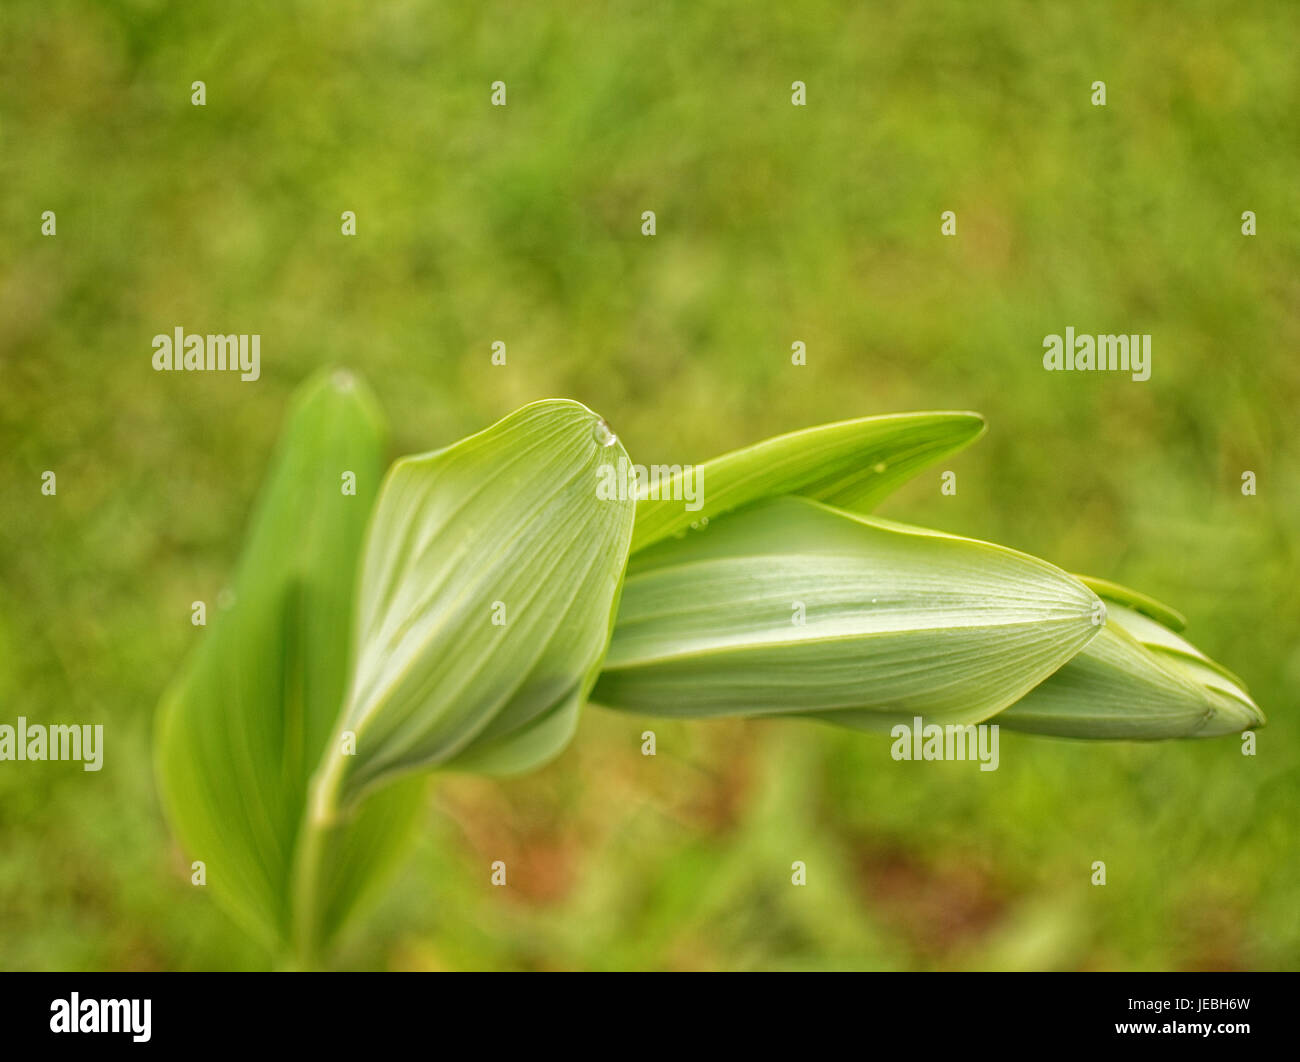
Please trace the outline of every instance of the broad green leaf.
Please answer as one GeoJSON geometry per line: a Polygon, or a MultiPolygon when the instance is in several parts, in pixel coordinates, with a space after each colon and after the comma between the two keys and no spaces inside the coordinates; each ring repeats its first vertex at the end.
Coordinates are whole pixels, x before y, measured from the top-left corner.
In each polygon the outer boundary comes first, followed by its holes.
{"type": "Polygon", "coordinates": [[[633,552],[765,497],[798,494],[858,513],[868,511],[930,463],[971,443],[984,431],[984,418],[972,412],[922,412],[869,417],[819,426],[779,436],[715,458],[691,469],[677,469],[660,481],[647,476],[639,484],[633,552]]]}
{"type": "MultiPolygon", "coordinates": [[[[1108,619],[1106,628],[1071,661],[996,718],[998,723],[1012,729],[1061,737],[1144,740],[1227,735],[1264,725],[1264,716],[1239,679],[1166,627],[1128,605],[1148,602],[1144,595],[1110,584],[1115,590],[1107,595],[1108,619]]],[[[1095,587],[1102,587],[1101,580],[1090,580],[1095,587]]]]}
{"type": "MultiPolygon", "coordinates": [[[[384,429],[374,401],[353,377],[341,373],[313,378],[298,392],[258,503],[232,585],[233,604],[225,611],[210,606],[207,626],[183,672],[164,697],[158,719],[157,770],[164,803],[189,860],[203,861],[210,892],[271,950],[286,951],[293,933],[294,862],[310,779],[339,716],[345,691],[351,605],[362,536],[383,467],[384,429]],[[344,472],[355,474],[356,496],[342,493],[344,472]]],[[[363,893],[400,851],[420,806],[418,788],[408,786],[383,793],[360,810],[356,820],[334,831],[321,875],[319,934],[327,935],[339,926],[363,893]]]]}
{"type": "Polygon", "coordinates": [[[627,464],[627,453],[594,413],[574,401],[547,400],[525,407],[494,426],[443,450],[397,461],[384,481],[366,541],[354,644],[357,663],[339,740],[355,737],[354,756],[334,748],[321,776],[319,814],[324,818],[378,784],[419,768],[445,766],[518,771],[553,757],[567,744],[606,649],[632,530],[634,498],[604,489],[627,464]]]}
{"type": "Polygon", "coordinates": [[[998,546],[852,514],[802,498],[785,497],[756,503],[685,537],[660,543],[632,558],[611,646],[592,700],[609,707],[670,716],[800,714],[864,729],[886,728],[917,716],[939,723],[975,723],[990,717],[1025,694],[1079,651],[1099,631],[1100,601],[1079,582],[1046,562],[998,546]]]}

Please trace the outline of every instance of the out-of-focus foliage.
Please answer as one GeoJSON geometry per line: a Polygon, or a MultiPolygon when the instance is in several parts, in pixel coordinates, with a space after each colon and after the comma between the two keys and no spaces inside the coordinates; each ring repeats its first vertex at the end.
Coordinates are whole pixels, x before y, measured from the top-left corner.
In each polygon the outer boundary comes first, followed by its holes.
{"type": "Polygon", "coordinates": [[[228,576],[291,389],[321,364],[353,363],[372,384],[395,429],[392,456],[449,444],[533,399],[567,394],[602,412],[639,462],[687,463],[809,424],[910,409],[979,409],[989,434],[889,498],[881,515],[997,542],[1148,591],[1186,613],[1197,647],[1243,676],[1270,719],[1252,759],[1235,739],[1111,746],[1003,733],[1000,769],[891,761],[888,739],[788,722],[669,723],[587,711],[568,750],[548,769],[508,783],[465,777],[435,786],[416,853],[383,903],[345,939],[340,962],[357,967],[1271,968],[1300,966],[1300,871],[1293,826],[1300,795],[1300,731],[1291,702],[1300,679],[1300,475],[1294,424],[1300,401],[1300,202],[1295,195],[1298,8],[1274,3],[1007,5],[540,5],[495,2],[250,5],[16,1],[0,6],[0,720],[105,723],[105,766],[0,764],[0,964],[6,968],[237,968],[266,962],[200,891],[162,821],[149,765],[154,706],[202,630],[189,624],[192,601],[213,603],[228,576]],[[1042,337],[1065,329],[1153,334],[1151,381],[1041,370],[1042,337]],[[151,337],[173,329],[262,335],[261,380],[151,371],[151,337]],[[489,886],[494,859],[508,863],[509,887],[489,886]],[[808,106],[790,106],[792,81],[808,83],[808,106]],[[940,236],[941,211],[957,212],[957,236],[940,236]],[[792,861],[808,864],[808,886],[790,886],[792,861]],[[1108,82],[1107,107],[1088,103],[1096,79],[1108,82]],[[1107,862],[1108,885],[1088,884],[1093,861],[1107,862]],[[496,79],[508,83],[507,107],[488,103],[496,79]],[[1257,212],[1258,236],[1240,234],[1242,211],[1257,212]],[[206,81],[207,107],[190,105],[192,81],[206,81]],[[657,236],[640,235],[642,211],[656,210],[657,236]],[[40,495],[45,469],[58,472],[58,495],[40,495]],[[344,210],[357,212],[357,237],[339,233],[344,210]],[[45,210],[57,213],[57,237],[39,235],[45,210]],[[942,471],[956,472],[956,495],[939,493],[942,471]],[[1242,496],[1242,472],[1257,474],[1258,495],[1242,496]]]}
{"type": "MultiPolygon", "coordinates": [[[[205,882],[247,930],[278,955],[287,952],[294,928],[295,865],[302,841],[310,781],[325,752],[347,688],[354,585],[363,532],[381,480],[385,425],[366,389],[347,373],[319,374],[298,391],[243,547],[228,599],[212,613],[207,634],[166,693],[159,711],[157,765],[160,795],[189,857],[203,862],[205,882]],[[355,492],[342,490],[343,475],[354,476],[355,492]]],[[[331,830],[318,886],[316,930],[327,939],[407,843],[420,804],[421,787],[411,782],[376,796],[348,821],[331,830]]]]}

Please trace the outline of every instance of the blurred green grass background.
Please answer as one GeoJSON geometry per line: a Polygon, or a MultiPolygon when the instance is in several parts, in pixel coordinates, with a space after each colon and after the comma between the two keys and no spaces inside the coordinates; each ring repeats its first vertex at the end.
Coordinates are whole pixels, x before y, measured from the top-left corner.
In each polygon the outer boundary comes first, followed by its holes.
{"type": "Polygon", "coordinates": [[[990,419],[988,436],[889,500],[885,515],[1002,542],[1155,594],[1187,613],[1191,640],[1243,676],[1271,719],[1252,760],[1235,739],[1146,745],[1069,743],[1004,733],[1000,770],[890,761],[887,740],[800,723],[667,723],[588,709],[575,743],[552,767],[508,783],[450,776],[435,785],[418,847],[380,903],[348,934],[339,965],[366,968],[1244,969],[1300,967],[1300,791],[1297,411],[1300,407],[1299,6],[1273,3],[863,4],[384,2],[252,4],[7,2],[0,9],[0,718],[106,724],[105,766],[0,764],[0,968],[253,968],[268,962],[195,887],[158,810],[149,752],[158,695],[196,638],[189,603],[214,600],[230,570],[291,389],[320,364],[345,364],[366,375],[392,419],[395,455],[444,445],[541,396],[573,396],[603,413],[639,462],[688,462],[813,422],[908,409],[976,408],[990,419]],[[173,329],[262,334],[262,380],[152,372],[150,339],[173,329]],[[1042,371],[1042,337],[1065,329],[1153,334],[1152,380],[1042,371]],[[508,863],[510,888],[488,885],[494,859],[508,863]],[[508,107],[489,107],[490,83],[507,82],[508,107]],[[658,732],[658,757],[638,752],[647,726],[658,732]],[[957,495],[939,495],[942,469],[958,472],[957,495]],[[340,236],[341,211],[357,212],[358,236],[340,236]],[[43,210],[57,212],[58,237],[39,235],[43,210]],[[1258,213],[1259,235],[1240,235],[1242,210],[1258,213]],[[40,495],[43,470],[57,470],[58,496],[40,495]],[[658,235],[640,235],[641,211],[657,211],[658,235]],[[190,105],[191,81],[207,82],[207,107],[190,105]],[[792,81],[807,82],[808,106],[790,106],[792,81]],[[941,211],[957,212],[957,236],[940,236],[941,211]],[[808,886],[790,886],[792,861],[807,862],[808,886]],[[1107,862],[1108,885],[1089,885],[1092,861],[1107,862]],[[1258,497],[1240,494],[1245,469],[1258,473],[1258,497]],[[808,366],[789,364],[794,340],[807,342],[808,366]],[[1107,81],[1108,106],[1089,105],[1096,79],[1107,81]],[[508,366],[489,363],[495,339],[508,343],[508,366]]]}

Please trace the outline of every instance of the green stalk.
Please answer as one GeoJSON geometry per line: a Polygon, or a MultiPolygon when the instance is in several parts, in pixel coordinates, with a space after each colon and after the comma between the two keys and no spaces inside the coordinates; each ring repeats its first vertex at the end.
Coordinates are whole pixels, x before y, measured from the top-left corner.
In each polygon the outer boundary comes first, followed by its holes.
{"type": "Polygon", "coordinates": [[[322,921],[321,902],[322,872],[330,835],[339,825],[338,799],[343,773],[343,757],[335,754],[315,775],[310,786],[295,858],[292,942],[294,959],[300,969],[309,970],[319,969],[323,943],[320,931],[322,921]]]}

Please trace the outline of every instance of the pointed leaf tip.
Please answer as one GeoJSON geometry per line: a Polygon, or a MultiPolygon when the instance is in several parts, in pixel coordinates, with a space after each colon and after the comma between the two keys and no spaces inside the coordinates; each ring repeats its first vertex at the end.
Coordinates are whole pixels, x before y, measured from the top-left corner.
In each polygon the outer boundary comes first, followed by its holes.
{"type": "Polygon", "coordinates": [[[679,471],[657,487],[653,496],[639,500],[632,548],[634,553],[692,527],[762,499],[787,494],[801,495],[853,511],[868,511],[932,462],[967,446],[985,431],[985,421],[978,413],[958,411],[906,413],[867,417],[809,428],[778,436],[679,471]],[[694,489],[701,496],[687,508],[682,502],[694,489]]]}

